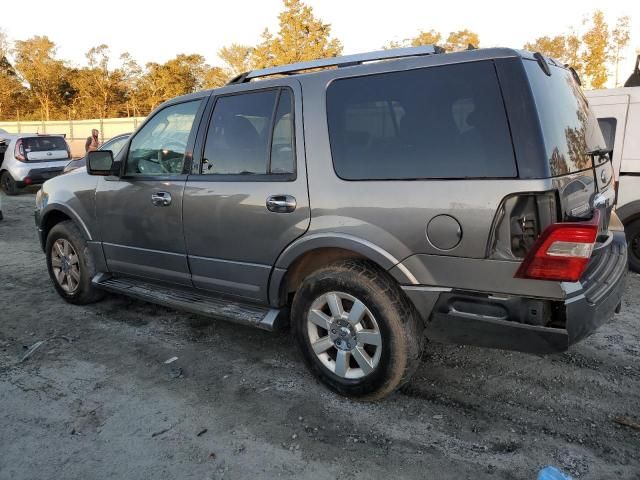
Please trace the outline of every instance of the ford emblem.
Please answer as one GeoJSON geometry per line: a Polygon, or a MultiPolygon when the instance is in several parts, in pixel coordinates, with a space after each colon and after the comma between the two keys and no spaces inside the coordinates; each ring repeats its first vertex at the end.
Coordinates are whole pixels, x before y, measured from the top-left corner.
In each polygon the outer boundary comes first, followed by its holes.
{"type": "Polygon", "coordinates": [[[52,154],[52,152],[47,152],[47,156],[51,156],[52,154]]]}

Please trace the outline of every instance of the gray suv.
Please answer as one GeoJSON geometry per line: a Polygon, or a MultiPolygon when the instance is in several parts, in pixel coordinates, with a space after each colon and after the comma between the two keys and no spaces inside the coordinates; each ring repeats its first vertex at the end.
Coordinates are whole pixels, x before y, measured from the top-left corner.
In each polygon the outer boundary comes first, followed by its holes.
{"type": "Polygon", "coordinates": [[[327,59],[244,73],[222,88],[173,99],[158,107],[115,156],[109,151],[90,152],[86,167],[46,182],[37,197],[36,222],[54,287],[67,302],[81,304],[97,301],[107,291],[272,331],[288,321],[306,364],[320,380],[339,393],[364,399],[380,399],[408,381],[419,363],[426,338],[536,353],[562,352],[613,316],[620,307],[627,262],[625,233],[613,209],[615,194],[612,168],[599,127],[571,71],[541,55],[507,49],[487,49],[445,54],[437,47],[418,47],[327,59]]]}

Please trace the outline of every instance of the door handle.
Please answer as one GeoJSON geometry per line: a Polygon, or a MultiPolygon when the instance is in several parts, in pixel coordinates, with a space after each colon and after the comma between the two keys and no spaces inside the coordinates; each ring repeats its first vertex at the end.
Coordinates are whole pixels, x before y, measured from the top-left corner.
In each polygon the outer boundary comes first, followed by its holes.
{"type": "Polygon", "coordinates": [[[151,201],[154,206],[170,206],[172,199],[170,192],[154,192],[151,196],[151,201]]]}
{"type": "Polygon", "coordinates": [[[267,198],[266,202],[266,206],[269,211],[276,213],[290,213],[295,210],[297,205],[295,197],[288,195],[281,194],[277,195],[273,195],[267,198]]]}

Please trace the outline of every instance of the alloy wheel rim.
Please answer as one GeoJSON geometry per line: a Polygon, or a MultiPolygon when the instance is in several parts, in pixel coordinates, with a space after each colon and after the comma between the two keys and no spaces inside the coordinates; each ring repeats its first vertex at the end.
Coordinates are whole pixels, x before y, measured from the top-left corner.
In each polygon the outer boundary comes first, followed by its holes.
{"type": "Polygon", "coordinates": [[[80,281],[80,265],[78,256],[72,244],[66,239],[60,238],[55,241],[52,247],[51,256],[51,263],[54,276],[57,283],[67,294],[72,294],[78,289],[80,281]]]}
{"type": "Polygon", "coordinates": [[[317,298],[312,304],[307,317],[307,333],[312,349],[316,356],[327,369],[341,378],[350,379],[361,379],[372,373],[379,364],[382,351],[382,338],[378,324],[374,316],[362,301],[351,295],[342,292],[332,291],[324,294],[317,298]]]}

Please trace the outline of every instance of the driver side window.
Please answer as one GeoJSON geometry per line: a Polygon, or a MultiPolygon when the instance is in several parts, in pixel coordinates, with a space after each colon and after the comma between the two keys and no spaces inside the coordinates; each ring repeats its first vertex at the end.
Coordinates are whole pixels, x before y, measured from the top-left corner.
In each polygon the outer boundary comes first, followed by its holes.
{"type": "Polygon", "coordinates": [[[156,114],[132,139],[127,159],[126,176],[175,175],[183,173],[184,160],[186,147],[193,123],[201,101],[199,100],[169,106],[156,114]]]}

